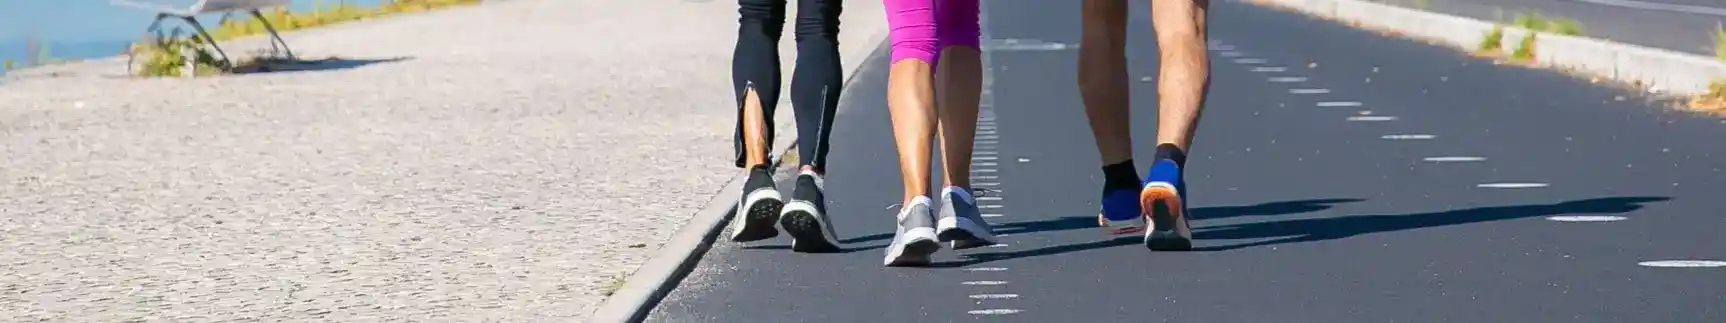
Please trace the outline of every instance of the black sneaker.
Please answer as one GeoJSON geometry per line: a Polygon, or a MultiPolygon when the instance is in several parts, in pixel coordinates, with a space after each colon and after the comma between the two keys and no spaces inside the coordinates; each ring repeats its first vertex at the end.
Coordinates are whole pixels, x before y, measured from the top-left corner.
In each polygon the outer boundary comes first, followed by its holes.
{"type": "Polygon", "coordinates": [[[804,171],[798,176],[790,203],[786,204],[780,217],[780,223],[786,232],[793,236],[792,250],[798,252],[835,252],[840,251],[838,240],[833,232],[830,221],[825,213],[823,185],[823,180],[820,174],[810,171],[804,171]]]}
{"type": "Polygon", "coordinates": [[[774,185],[770,165],[759,165],[750,168],[740,199],[737,215],[734,219],[733,232],[730,240],[737,242],[757,241],[772,238],[778,235],[778,231],[774,226],[785,203],[774,185]]]}

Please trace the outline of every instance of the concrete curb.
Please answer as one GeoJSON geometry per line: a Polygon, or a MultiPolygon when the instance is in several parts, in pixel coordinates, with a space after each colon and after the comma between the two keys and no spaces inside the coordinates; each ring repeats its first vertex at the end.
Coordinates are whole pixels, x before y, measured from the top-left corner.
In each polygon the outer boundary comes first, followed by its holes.
{"type": "MultiPolygon", "coordinates": [[[[1535,37],[1535,62],[1541,65],[1569,68],[1588,75],[1646,86],[1650,92],[1689,95],[1705,93],[1712,81],[1726,79],[1726,64],[1712,58],[1662,49],[1615,42],[1594,38],[1541,33],[1535,37]]],[[[1243,2],[1288,8],[1322,17],[1356,23],[1362,26],[1399,32],[1411,36],[1427,39],[1473,52],[1495,26],[1493,22],[1358,0],[1248,0],[1243,2]]],[[[1530,31],[1505,25],[1500,48],[1507,52],[1519,47],[1521,39],[1530,31]]]]}
{"type": "MultiPolygon", "coordinates": [[[[741,174],[731,180],[699,211],[661,247],[659,254],[650,259],[628,277],[623,286],[604,301],[587,321],[592,323],[640,322],[695,268],[733,217],[737,203],[736,199],[743,187],[746,177],[741,174]]],[[[884,46],[888,33],[883,23],[883,27],[864,31],[872,33],[864,41],[868,44],[841,54],[847,76],[842,96],[847,95],[856,73],[880,46],[884,46]]],[[[786,131],[777,140],[770,152],[779,152],[771,161],[776,166],[791,148],[796,136],[796,131],[786,131]]]]}

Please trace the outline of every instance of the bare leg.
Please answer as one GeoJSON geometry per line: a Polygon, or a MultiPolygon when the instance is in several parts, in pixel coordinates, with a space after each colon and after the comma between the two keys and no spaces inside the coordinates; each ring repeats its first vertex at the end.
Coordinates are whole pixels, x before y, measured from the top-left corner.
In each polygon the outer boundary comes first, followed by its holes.
{"type": "Polygon", "coordinates": [[[939,131],[942,150],[943,185],[970,188],[970,168],[978,116],[981,86],[981,72],[980,52],[975,48],[959,46],[945,48],[940,57],[941,62],[938,66],[940,71],[936,73],[936,94],[939,105],[939,131]]]}
{"type": "Polygon", "coordinates": [[[748,89],[745,95],[743,110],[744,119],[743,126],[746,166],[760,165],[768,163],[768,144],[765,133],[766,126],[764,114],[758,97],[753,89],[748,89]]]}
{"type": "Polygon", "coordinates": [[[932,141],[936,127],[935,104],[932,81],[934,72],[929,63],[916,59],[898,60],[891,66],[888,84],[888,102],[904,187],[903,201],[909,201],[918,196],[927,196],[931,179],[931,157],[932,141]]]}
{"type": "Polygon", "coordinates": [[[1159,144],[1171,144],[1183,151],[1188,151],[1201,111],[1209,83],[1209,66],[1206,54],[1206,26],[1205,15],[1210,0],[1153,0],[1152,5],[1152,18],[1160,54],[1160,74],[1158,86],[1159,105],[1157,140],[1159,144]]]}
{"type": "Polygon", "coordinates": [[[1124,162],[1132,158],[1132,150],[1129,111],[1128,77],[1126,71],[1125,42],[1126,0],[1083,0],[1083,20],[1078,73],[1078,81],[1083,103],[1103,164],[1108,165],[1124,162]]]}

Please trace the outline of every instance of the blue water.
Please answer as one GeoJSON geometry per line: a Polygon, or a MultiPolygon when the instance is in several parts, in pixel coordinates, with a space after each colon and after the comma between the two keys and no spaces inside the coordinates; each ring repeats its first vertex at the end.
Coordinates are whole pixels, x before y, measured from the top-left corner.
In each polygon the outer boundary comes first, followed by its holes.
{"type": "MultiPolygon", "coordinates": [[[[0,0],[0,60],[13,59],[22,65],[30,56],[27,47],[27,39],[34,38],[46,47],[49,56],[58,59],[83,59],[109,57],[119,54],[131,42],[138,39],[153,18],[154,14],[139,9],[114,5],[107,0],[0,0]]],[[[320,4],[329,5],[344,2],[362,6],[373,6],[388,0],[293,0],[290,10],[310,10],[320,4]]],[[[197,0],[134,0],[140,2],[153,2],[189,5],[197,0]]],[[[220,20],[221,14],[198,18],[208,27],[212,27],[220,20]]],[[[165,31],[171,31],[174,26],[185,26],[177,21],[163,25],[165,31]]],[[[184,31],[191,32],[187,26],[184,31]]]]}

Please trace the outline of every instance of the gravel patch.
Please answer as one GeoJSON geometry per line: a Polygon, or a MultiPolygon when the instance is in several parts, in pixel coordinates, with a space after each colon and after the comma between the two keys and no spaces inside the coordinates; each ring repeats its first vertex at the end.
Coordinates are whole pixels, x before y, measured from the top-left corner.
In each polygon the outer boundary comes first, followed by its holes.
{"type": "MultiPolygon", "coordinates": [[[[0,317],[8,321],[578,321],[599,305],[609,277],[629,274],[736,172],[731,163],[732,118],[729,70],[736,4],[719,1],[518,0],[329,27],[284,34],[300,56],[379,61],[338,69],[185,79],[123,79],[123,57],[16,72],[0,88],[0,317]]],[[[781,104],[780,133],[792,134],[789,104],[781,104]]],[[[256,38],[233,42],[231,54],[263,43],[256,38]]],[[[881,16],[878,9],[849,16],[881,16]]]]}

